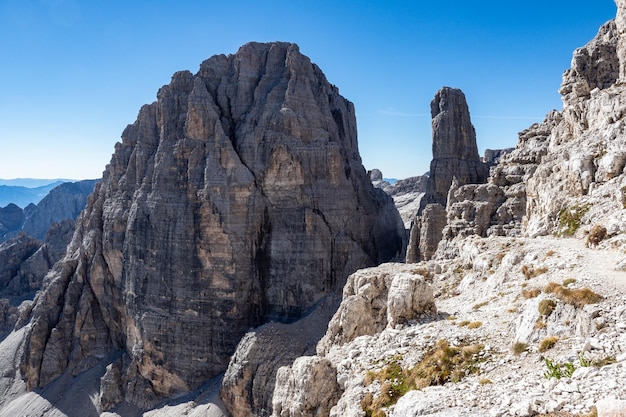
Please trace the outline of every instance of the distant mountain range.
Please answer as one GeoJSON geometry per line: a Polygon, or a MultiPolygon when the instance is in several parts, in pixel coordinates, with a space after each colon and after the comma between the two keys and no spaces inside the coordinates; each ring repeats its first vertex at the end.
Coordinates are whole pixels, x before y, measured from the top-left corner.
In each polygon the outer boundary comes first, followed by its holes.
{"type": "Polygon", "coordinates": [[[45,179],[23,178],[15,179],[0,179],[0,208],[5,207],[12,203],[23,209],[30,204],[38,204],[52,189],[61,184],[67,182],[73,182],[77,180],[61,179],[45,179]]]}
{"type": "Polygon", "coordinates": [[[53,183],[72,182],[79,181],[76,179],[66,179],[62,178],[50,179],[28,178],[17,178],[13,179],[0,179],[0,185],[13,186],[18,186],[30,188],[34,188],[48,185],[53,183]]]}

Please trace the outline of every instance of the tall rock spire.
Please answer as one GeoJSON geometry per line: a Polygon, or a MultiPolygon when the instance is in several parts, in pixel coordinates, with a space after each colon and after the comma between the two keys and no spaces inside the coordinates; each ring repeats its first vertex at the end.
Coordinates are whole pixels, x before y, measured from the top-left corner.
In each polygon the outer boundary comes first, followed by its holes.
{"type": "Polygon", "coordinates": [[[471,122],[469,110],[464,93],[459,89],[444,87],[436,93],[431,103],[432,127],[432,148],[433,158],[431,162],[427,190],[420,203],[420,208],[411,228],[409,246],[407,250],[407,262],[416,262],[420,260],[429,259],[433,256],[442,237],[442,231],[446,224],[446,210],[448,192],[453,184],[457,187],[467,184],[475,184],[484,183],[488,177],[488,166],[481,161],[478,153],[475,130],[471,122]]]}
{"type": "Polygon", "coordinates": [[[478,153],[475,130],[471,122],[469,110],[464,93],[459,89],[444,87],[436,93],[431,103],[432,129],[432,150],[433,158],[430,165],[430,174],[426,193],[421,203],[421,211],[427,204],[436,203],[446,206],[448,192],[455,177],[459,186],[471,183],[480,183],[485,182],[488,174],[486,166],[481,160],[478,153]]]}

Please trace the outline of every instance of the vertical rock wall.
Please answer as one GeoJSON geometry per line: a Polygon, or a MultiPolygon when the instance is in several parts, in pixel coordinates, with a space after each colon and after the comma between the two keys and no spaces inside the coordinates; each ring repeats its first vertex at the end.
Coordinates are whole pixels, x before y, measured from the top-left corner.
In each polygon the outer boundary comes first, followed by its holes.
{"type": "MultiPolygon", "coordinates": [[[[127,402],[147,407],[159,398],[193,390],[208,379],[224,371],[239,339],[250,328],[271,320],[290,322],[304,315],[334,289],[342,286],[349,272],[388,260],[403,253],[404,228],[390,198],[372,187],[359,157],[354,109],[326,79],[320,69],[299,52],[297,45],[284,43],[250,44],[244,46],[234,55],[218,55],[202,63],[197,74],[185,71],[174,74],[170,83],[159,90],[157,102],[142,107],[136,122],[126,128],[102,179],[79,220],[76,233],[64,260],[58,264],[44,291],[37,297],[21,368],[30,388],[43,386],[67,371],[76,375],[116,351],[122,355],[114,377],[106,378],[108,389],[120,389],[127,402]]],[[[119,398],[103,392],[103,398],[119,398]]]]}

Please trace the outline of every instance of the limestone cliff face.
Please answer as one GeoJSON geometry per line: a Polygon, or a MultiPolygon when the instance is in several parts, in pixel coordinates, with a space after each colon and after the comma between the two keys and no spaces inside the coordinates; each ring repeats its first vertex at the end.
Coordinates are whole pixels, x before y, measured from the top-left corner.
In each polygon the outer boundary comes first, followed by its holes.
{"type": "Polygon", "coordinates": [[[461,90],[445,87],[437,92],[431,103],[432,129],[433,136],[432,145],[433,158],[431,162],[426,194],[422,200],[421,210],[428,204],[437,203],[445,207],[449,189],[455,177],[459,185],[485,183],[488,174],[486,166],[481,160],[478,153],[475,130],[471,122],[469,110],[465,96],[461,90]]]}
{"type": "Polygon", "coordinates": [[[626,125],[626,90],[619,80],[625,52],[623,22],[624,5],[618,2],[618,12],[616,20],[605,24],[594,39],[573,53],[572,68],[564,73],[560,91],[563,96],[563,109],[559,114],[545,142],[547,152],[537,170],[527,183],[528,193],[527,216],[525,223],[526,232],[532,236],[562,231],[563,221],[562,212],[571,210],[588,212],[585,219],[580,219],[582,225],[598,222],[612,223],[612,233],[619,231],[623,220],[618,214],[623,209],[619,193],[624,184],[624,168],[626,164],[626,138],[623,133],[626,125]],[[607,200],[597,201],[603,195],[614,195],[614,200],[610,205],[607,200]],[[610,211],[615,213],[607,219],[606,214],[610,211]]]}
{"type": "Polygon", "coordinates": [[[432,127],[432,148],[433,158],[431,162],[426,192],[421,199],[419,211],[412,224],[409,246],[407,250],[407,262],[415,262],[429,259],[433,256],[442,237],[442,232],[446,224],[446,207],[451,186],[457,187],[467,184],[480,184],[486,181],[488,174],[488,165],[481,160],[478,153],[475,130],[471,122],[469,109],[462,90],[445,87],[437,92],[431,103],[432,127]]]}
{"type": "Polygon", "coordinates": [[[309,311],[356,269],[388,260],[403,253],[404,227],[389,197],[371,186],[358,154],[354,108],[293,43],[247,44],[233,55],[217,55],[202,63],[196,75],[186,71],[175,73],[170,84],[159,89],[157,102],[142,107],[136,122],[127,127],[104,174],[77,223],[77,229],[64,260],[59,262],[36,300],[21,370],[31,388],[45,385],[66,371],[76,375],[117,351],[121,356],[105,377],[101,394],[110,407],[120,400],[146,407],[161,397],[190,391],[224,370],[241,336],[250,328],[271,320],[291,322],[309,311]]]}
{"type": "Polygon", "coordinates": [[[458,236],[479,235],[536,236],[550,234],[571,234],[584,235],[597,225],[606,228],[609,237],[624,231],[626,183],[625,169],[626,165],[626,139],[623,133],[626,127],[626,91],[624,87],[624,63],[626,59],[625,26],[626,3],[616,1],[618,8],[617,18],[604,24],[590,42],[574,51],[570,68],[564,72],[560,91],[564,109],[550,112],[542,123],[537,123],[520,133],[517,146],[492,168],[488,184],[477,186],[459,186],[450,191],[447,210],[447,223],[442,237],[448,242],[458,236]]]}

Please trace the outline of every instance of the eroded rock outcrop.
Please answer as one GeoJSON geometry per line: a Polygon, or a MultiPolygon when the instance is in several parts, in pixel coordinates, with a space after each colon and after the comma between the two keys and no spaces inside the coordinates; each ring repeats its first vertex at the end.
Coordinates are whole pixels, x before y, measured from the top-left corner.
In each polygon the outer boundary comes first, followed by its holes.
{"type": "Polygon", "coordinates": [[[421,199],[419,211],[413,222],[410,241],[407,253],[407,262],[415,262],[429,259],[433,256],[442,237],[442,232],[446,222],[445,210],[448,200],[448,194],[453,181],[456,187],[468,184],[480,184],[486,181],[488,174],[488,166],[479,158],[475,130],[470,119],[469,109],[463,93],[460,89],[445,87],[436,93],[431,105],[433,137],[432,148],[433,158],[431,162],[426,192],[421,199]]]}
{"type": "Polygon", "coordinates": [[[295,360],[291,366],[280,368],[277,377],[277,384],[273,399],[273,417],[310,417],[327,416],[340,397],[341,393],[337,380],[337,373],[330,361],[322,357],[313,356],[311,357],[301,357],[295,360]]]}
{"type": "MultiPolygon", "coordinates": [[[[616,19],[604,25],[592,41],[575,51],[572,60],[572,68],[564,73],[560,91],[563,95],[563,108],[555,122],[546,141],[548,150],[536,172],[527,181],[528,196],[527,217],[524,225],[528,234],[533,236],[555,232],[560,234],[565,220],[561,213],[581,207],[588,207],[587,220],[579,219],[581,223],[604,222],[616,225],[622,222],[619,212],[623,207],[618,195],[623,183],[626,160],[624,130],[626,110],[625,87],[618,82],[623,52],[621,44],[624,35],[619,31],[621,8],[616,19]],[[614,201],[605,200],[604,195],[615,195],[614,201]]],[[[613,229],[613,235],[621,228],[613,229]]]]}
{"type": "Polygon", "coordinates": [[[64,260],[58,263],[36,300],[21,369],[30,389],[45,385],[64,373],[76,375],[118,351],[127,358],[103,385],[124,394],[100,392],[110,408],[118,399],[147,408],[160,398],[186,393],[225,370],[239,340],[247,330],[270,320],[292,322],[308,312],[358,268],[379,263],[402,254],[405,230],[390,198],[372,187],[358,154],[354,108],[293,43],[249,43],[232,56],[217,55],[202,63],[197,74],[185,71],[174,74],[170,83],[159,90],[157,102],[142,107],[136,122],[126,128],[103,177],[82,214],[64,260]]]}
{"type": "Polygon", "coordinates": [[[332,346],[345,344],[360,336],[376,334],[388,327],[392,327],[417,318],[421,315],[432,315],[436,313],[432,290],[423,275],[430,276],[428,270],[416,272],[414,266],[389,263],[378,267],[359,270],[349,277],[343,291],[342,302],[329,324],[326,333],[317,346],[318,355],[325,355],[332,346]]]}
{"type": "Polygon", "coordinates": [[[422,200],[421,210],[427,205],[435,203],[446,207],[448,191],[455,177],[459,185],[482,183],[486,181],[488,172],[478,153],[475,130],[471,122],[469,110],[464,94],[461,90],[445,87],[437,92],[431,103],[432,129],[433,138],[432,143],[432,153],[433,157],[430,167],[430,172],[426,194],[422,200]]]}

